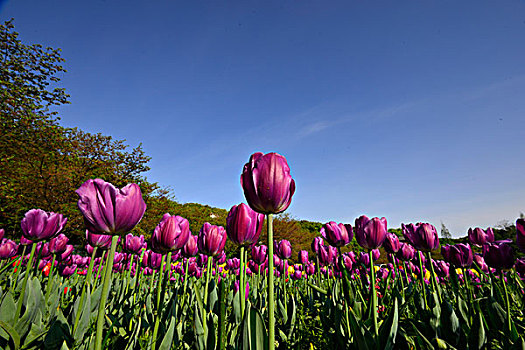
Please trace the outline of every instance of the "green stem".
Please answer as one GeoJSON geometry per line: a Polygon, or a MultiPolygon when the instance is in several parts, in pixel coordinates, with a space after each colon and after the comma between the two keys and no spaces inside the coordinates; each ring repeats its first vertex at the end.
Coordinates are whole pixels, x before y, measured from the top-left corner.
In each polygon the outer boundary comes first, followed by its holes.
{"type": "Polygon", "coordinates": [[[206,319],[207,312],[206,310],[208,306],[207,304],[208,290],[209,281],[210,281],[212,273],[212,266],[213,258],[209,256],[208,256],[207,260],[206,279],[204,294],[203,300],[202,319],[202,325],[204,329],[204,333],[206,336],[207,332],[207,317],[206,319]]]}
{"type": "Polygon", "coordinates": [[[424,279],[423,267],[422,260],[422,256],[419,251],[418,253],[417,251],[419,264],[420,270],[420,279],[423,292],[423,296],[426,309],[428,310],[429,308],[427,303],[426,290],[426,285],[424,279]]]}
{"type": "Polygon", "coordinates": [[[105,317],[105,309],[110,287],[111,285],[112,272],[114,256],[119,236],[115,235],[112,238],[111,248],[107,259],[106,268],[105,266],[106,271],[104,275],[104,280],[102,290],[101,298],[98,311],[96,329],[95,350],[101,350],[102,348],[103,333],[105,317]]]}
{"type": "Polygon", "coordinates": [[[436,279],[436,275],[434,269],[432,261],[431,252],[428,252],[427,255],[429,261],[431,273],[431,281],[433,290],[437,293],[440,304],[442,303],[442,299],[441,295],[440,290],[437,285],[436,279]]]}
{"type": "Polygon", "coordinates": [[[504,277],[503,271],[500,271],[500,277],[504,288],[505,296],[506,307],[507,319],[507,326],[509,333],[509,335],[512,330],[511,321],[510,306],[507,288],[505,280],[505,275],[504,277]]]}
{"type": "Polygon", "coordinates": [[[245,291],[244,270],[244,266],[245,262],[244,257],[245,247],[241,245],[240,250],[240,261],[239,282],[239,294],[241,310],[241,319],[244,319],[245,301],[245,291]]]}
{"type": "Polygon", "coordinates": [[[83,284],[82,288],[81,297],[79,302],[79,306],[76,313],[74,325],[72,334],[75,334],[76,328],[77,328],[80,317],[81,310],[83,310],[83,307],[85,299],[85,294],[87,286],[90,284],[91,280],[94,263],[96,251],[97,251],[98,247],[94,247],[91,258],[86,277],[83,284]]]}
{"type": "Polygon", "coordinates": [[[26,251],[27,246],[24,245],[22,253],[18,261],[16,276],[13,285],[13,292],[16,288],[17,284],[21,269],[22,265],[22,261],[26,251]]]}
{"type": "Polygon", "coordinates": [[[54,266],[56,258],[56,254],[53,254],[50,270],[48,278],[48,282],[46,288],[45,300],[47,301],[49,297],[50,292],[52,288],[54,280],[54,273],[53,275],[54,270],[54,266]]]}
{"type": "Polygon", "coordinates": [[[375,289],[376,285],[375,274],[374,266],[373,253],[371,249],[369,253],[370,260],[370,264],[371,286],[371,292],[372,306],[372,310],[374,325],[374,331],[376,338],[378,335],[378,326],[377,313],[378,309],[377,294],[375,289]]]}
{"type": "MultiPolygon", "coordinates": [[[[156,346],[158,329],[160,323],[162,303],[163,298],[161,298],[162,292],[163,279],[164,265],[166,256],[162,255],[160,271],[159,272],[159,276],[157,288],[156,308],[154,314],[155,318],[155,322],[153,334],[152,339],[152,345],[151,350],[155,350],[156,346]]],[[[167,260],[170,261],[171,259],[171,251],[167,256],[167,260]]]]}
{"type": "Polygon", "coordinates": [[[186,293],[189,276],[188,276],[189,258],[187,258],[185,264],[184,282],[183,291],[183,298],[185,301],[186,295],[186,293]]]}
{"type": "Polygon", "coordinates": [[[33,242],[30,255],[29,260],[26,266],[26,271],[23,282],[22,287],[21,293],[18,301],[14,319],[17,323],[20,316],[20,315],[26,288],[28,278],[31,273],[33,259],[34,257],[37,244],[33,242]]]}
{"type": "Polygon", "coordinates": [[[274,310],[275,306],[274,295],[274,262],[273,257],[274,253],[273,230],[273,214],[267,214],[267,231],[268,259],[268,275],[267,279],[268,283],[268,323],[269,327],[268,332],[269,339],[268,350],[275,350],[275,319],[274,310]]]}

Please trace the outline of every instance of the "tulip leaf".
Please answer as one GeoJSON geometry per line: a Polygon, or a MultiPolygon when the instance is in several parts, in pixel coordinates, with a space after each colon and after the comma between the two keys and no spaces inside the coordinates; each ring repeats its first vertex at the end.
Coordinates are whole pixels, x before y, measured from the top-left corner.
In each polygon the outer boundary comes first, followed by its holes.
{"type": "Polygon", "coordinates": [[[263,350],[267,349],[268,338],[263,318],[259,310],[252,307],[251,303],[247,302],[245,311],[245,315],[240,333],[240,343],[242,350],[263,350]]]}
{"type": "Polygon", "coordinates": [[[79,310],[78,312],[81,312],[77,327],[73,335],[74,339],[76,343],[81,343],[83,339],[84,335],[88,328],[91,314],[91,296],[88,287],[86,290],[85,299],[83,307],[83,310],[79,310]]]}
{"type": "Polygon", "coordinates": [[[379,338],[383,349],[393,349],[396,339],[398,327],[399,314],[398,313],[398,299],[394,297],[394,304],[391,310],[387,319],[383,323],[379,331],[379,338]]]}
{"type": "Polygon", "coordinates": [[[16,306],[13,295],[9,290],[5,295],[0,306],[0,321],[2,321],[6,323],[11,324],[13,320],[15,314],[16,306]]]}
{"type": "Polygon", "coordinates": [[[486,336],[482,313],[477,312],[474,317],[472,326],[470,332],[468,341],[470,349],[482,349],[486,341],[486,336]]]}
{"type": "Polygon", "coordinates": [[[18,350],[20,346],[20,337],[19,335],[13,327],[9,324],[3,321],[0,321],[0,326],[9,336],[13,343],[14,347],[15,350],[18,350]]]}
{"type": "Polygon", "coordinates": [[[451,304],[445,299],[444,299],[442,303],[440,320],[441,334],[448,342],[453,344],[457,344],[460,336],[460,325],[459,320],[451,304]]]}
{"type": "Polygon", "coordinates": [[[167,350],[171,349],[172,341],[173,343],[174,332],[176,324],[176,320],[174,316],[171,316],[171,320],[170,321],[169,326],[159,347],[157,348],[160,350],[167,350]]]}
{"type": "Polygon", "coordinates": [[[362,350],[366,350],[370,349],[367,343],[366,339],[372,339],[372,335],[368,332],[366,328],[358,325],[356,318],[353,311],[348,312],[348,316],[350,324],[351,334],[353,337],[353,342],[355,346],[354,347],[362,350]]]}

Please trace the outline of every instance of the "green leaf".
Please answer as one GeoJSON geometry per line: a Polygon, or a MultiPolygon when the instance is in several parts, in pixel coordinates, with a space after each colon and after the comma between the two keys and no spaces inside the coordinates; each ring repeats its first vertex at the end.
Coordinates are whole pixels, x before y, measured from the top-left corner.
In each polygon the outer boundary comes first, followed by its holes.
{"type": "Polygon", "coordinates": [[[0,327],[8,333],[10,337],[13,342],[15,350],[18,350],[20,345],[20,337],[18,333],[16,331],[11,325],[4,322],[5,321],[0,321],[0,327]]]}
{"type": "Polygon", "coordinates": [[[171,346],[173,341],[174,333],[176,322],[176,320],[174,316],[172,316],[170,322],[169,326],[159,347],[158,346],[158,350],[167,350],[171,349],[171,346]]]}
{"type": "Polygon", "coordinates": [[[1,305],[0,306],[0,321],[2,321],[9,324],[12,324],[13,318],[16,310],[16,306],[13,295],[9,290],[5,295],[1,305]]]}
{"type": "Polygon", "coordinates": [[[91,296],[88,288],[87,287],[85,296],[83,310],[77,311],[82,313],[81,314],[78,322],[77,327],[73,336],[75,341],[77,344],[82,342],[84,335],[88,328],[91,314],[91,296]]]}
{"type": "Polygon", "coordinates": [[[383,322],[379,331],[379,335],[380,343],[383,349],[393,349],[395,343],[398,327],[399,316],[398,313],[398,300],[396,297],[394,300],[394,304],[391,310],[387,320],[383,322]]]}

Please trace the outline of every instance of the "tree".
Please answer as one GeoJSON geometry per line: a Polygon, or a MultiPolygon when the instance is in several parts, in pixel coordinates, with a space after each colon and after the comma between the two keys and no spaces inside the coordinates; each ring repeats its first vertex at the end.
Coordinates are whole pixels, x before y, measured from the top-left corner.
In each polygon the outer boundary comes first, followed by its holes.
{"type": "Polygon", "coordinates": [[[445,239],[452,239],[452,236],[448,229],[442,221],[441,224],[441,237],[445,239]]]}

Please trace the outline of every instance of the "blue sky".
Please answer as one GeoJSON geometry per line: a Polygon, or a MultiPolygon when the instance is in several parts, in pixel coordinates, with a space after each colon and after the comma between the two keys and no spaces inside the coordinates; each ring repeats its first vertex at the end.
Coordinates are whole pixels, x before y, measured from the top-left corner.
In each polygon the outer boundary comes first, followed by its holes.
{"type": "Polygon", "coordinates": [[[238,180],[244,164],[254,151],[277,152],[286,156],[298,188],[288,212],[299,219],[353,223],[361,214],[387,217],[390,227],[399,227],[401,222],[432,222],[438,229],[443,221],[455,236],[465,235],[468,227],[496,225],[501,219],[514,221],[525,208],[525,136],[525,1],[141,1],[61,1],[0,1],[0,21],[15,17],[15,27],[24,42],[62,48],[67,71],[61,83],[71,95],[72,104],[59,109],[63,125],[111,135],[134,146],[141,142],[152,159],[148,179],[170,187],[180,202],[198,202],[227,209],[245,200],[238,180]]]}

